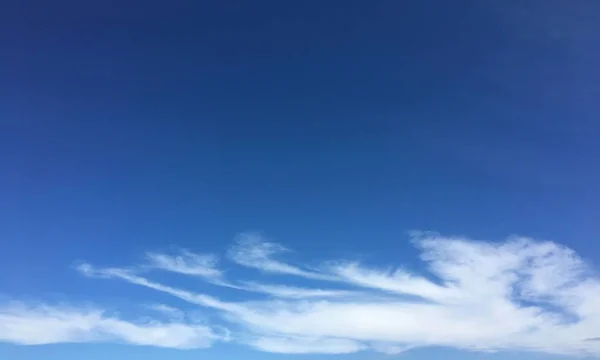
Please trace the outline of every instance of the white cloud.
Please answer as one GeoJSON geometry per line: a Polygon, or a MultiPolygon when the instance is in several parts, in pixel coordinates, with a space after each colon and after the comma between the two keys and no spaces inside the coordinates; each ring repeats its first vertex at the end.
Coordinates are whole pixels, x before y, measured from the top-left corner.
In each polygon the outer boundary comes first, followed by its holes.
{"type": "Polygon", "coordinates": [[[143,277],[134,274],[128,270],[112,268],[100,269],[95,269],[91,264],[81,264],[75,268],[84,275],[91,277],[108,278],[115,278],[124,280],[131,283],[166,293],[190,303],[209,308],[226,311],[232,311],[235,305],[223,302],[214,297],[203,294],[197,294],[190,291],[175,288],[155,282],[149,280],[143,277]]]}
{"type": "Polygon", "coordinates": [[[185,317],[185,313],[181,310],[171,306],[164,304],[152,304],[154,305],[149,305],[148,308],[149,309],[162,314],[171,319],[180,320],[184,319],[185,317]]]}
{"type": "Polygon", "coordinates": [[[531,351],[556,354],[600,356],[600,341],[594,341],[600,334],[600,279],[584,261],[571,250],[554,243],[515,237],[499,243],[480,242],[428,233],[414,235],[414,243],[420,250],[427,272],[413,273],[402,270],[402,266],[373,268],[359,263],[340,260],[327,262],[316,268],[292,265],[272,257],[285,251],[282,246],[262,241],[259,236],[243,235],[229,253],[230,258],[240,265],[270,273],[286,275],[284,284],[268,284],[239,280],[234,286],[242,290],[250,290],[276,296],[259,300],[230,302],[215,296],[172,287],[123,269],[100,269],[84,264],[77,267],[84,275],[118,279],[166,293],[209,310],[219,317],[222,324],[235,329],[234,339],[260,350],[281,353],[344,353],[368,350],[389,353],[398,353],[412,348],[432,346],[445,346],[476,351],[531,351]],[[294,277],[301,277],[317,283],[314,287],[300,288],[295,286],[294,277]],[[326,285],[336,285],[333,290],[326,285]]]}
{"type": "Polygon", "coordinates": [[[177,322],[170,322],[166,323],[154,321],[143,323],[136,323],[123,320],[113,316],[107,316],[103,311],[95,309],[82,309],[59,307],[39,306],[35,307],[19,303],[13,303],[0,307],[0,341],[28,345],[36,345],[58,343],[91,342],[100,342],[113,341],[131,344],[183,349],[208,347],[221,337],[206,326],[199,324],[188,324],[177,322]]]}
{"type": "Polygon", "coordinates": [[[319,297],[333,297],[351,295],[350,291],[341,291],[312,289],[283,285],[264,284],[248,281],[236,283],[225,280],[223,272],[217,268],[218,258],[214,255],[210,254],[200,254],[192,252],[188,250],[180,250],[179,254],[173,255],[155,252],[146,254],[149,263],[139,268],[143,269],[147,268],[154,269],[158,269],[170,272],[193,276],[197,276],[214,285],[240,290],[267,294],[277,297],[301,298],[306,297],[310,298],[319,297]]]}
{"type": "Polygon", "coordinates": [[[250,268],[254,268],[266,273],[272,273],[299,276],[306,278],[320,280],[326,280],[331,278],[327,275],[311,271],[282,262],[275,260],[273,255],[289,252],[288,249],[279,244],[265,241],[260,235],[249,233],[243,233],[237,236],[235,245],[228,252],[229,258],[233,261],[239,264],[250,268]]]}
{"type": "MultiPolygon", "coordinates": [[[[217,268],[218,259],[215,255],[199,254],[186,250],[182,250],[176,255],[155,252],[146,254],[149,263],[140,268],[152,268],[186,275],[197,276],[212,284],[239,290],[261,293],[282,298],[319,298],[349,296],[354,294],[350,291],[336,290],[328,290],[305,288],[294,286],[268,284],[249,281],[241,281],[234,283],[226,280],[222,271],[217,268]]],[[[245,266],[254,266],[268,272],[281,272],[311,278],[319,277],[323,278],[325,276],[300,270],[284,264],[278,263],[272,260],[264,261],[269,255],[279,251],[284,251],[280,245],[258,242],[259,238],[254,235],[244,235],[238,237],[239,241],[229,254],[245,266]]]]}
{"type": "Polygon", "coordinates": [[[433,300],[442,300],[457,295],[457,290],[452,286],[442,286],[435,284],[424,278],[412,275],[401,270],[390,270],[370,269],[362,266],[358,263],[352,262],[350,263],[344,263],[331,266],[330,271],[334,274],[338,276],[337,281],[342,281],[351,284],[363,287],[382,290],[399,294],[411,295],[433,300]]]}
{"type": "Polygon", "coordinates": [[[217,267],[218,260],[216,256],[207,254],[198,254],[182,248],[177,255],[170,255],[154,252],[147,253],[146,256],[149,261],[149,266],[155,268],[177,273],[202,277],[210,281],[214,281],[218,282],[222,276],[222,272],[217,267]]]}
{"type": "Polygon", "coordinates": [[[249,345],[257,349],[268,352],[294,354],[318,353],[325,354],[343,354],[357,352],[367,348],[359,342],[346,339],[338,339],[307,337],[261,337],[248,342],[249,345]]]}
{"type": "Polygon", "coordinates": [[[356,292],[345,290],[327,290],[316,288],[313,289],[282,285],[275,285],[252,282],[245,282],[244,290],[267,294],[275,297],[282,298],[302,299],[303,298],[320,298],[343,297],[358,296],[356,292]]]}

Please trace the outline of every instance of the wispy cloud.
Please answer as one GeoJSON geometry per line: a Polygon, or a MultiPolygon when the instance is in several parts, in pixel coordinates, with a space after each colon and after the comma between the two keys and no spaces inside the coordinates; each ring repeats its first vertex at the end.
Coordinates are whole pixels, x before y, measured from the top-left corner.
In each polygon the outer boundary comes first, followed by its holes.
{"type": "Polygon", "coordinates": [[[452,285],[441,286],[433,283],[425,278],[413,275],[401,270],[386,270],[367,268],[355,262],[334,265],[329,270],[338,277],[335,280],[358,286],[400,294],[416,296],[426,299],[435,300],[445,300],[458,295],[457,289],[452,285]]]}
{"type": "Polygon", "coordinates": [[[222,276],[222,272],[217,268],[218,258],[210,254],[200,254],[194,253],[186,249],[181,249],[174,255],[154,252],[150,252],[146,254],[150,267],[163,270],[182,274],[202,277],[213,282],[219,282],[222,276]]]}
{"type": "MultiPolygon", "coordinates": [[[[285,285],[280,285],[247,281],[232,282],[226,279],[224,273],[217,266],[219,258],[212,254],[203,254],[195,253],[189,250],[180,250],[174,254],[160,253],[156,252],[147,254],[148,263],[137,267],[141,270],[156,269],[180,274],[201,277],[210,284],[240,290],[265,294],[283,298],[319,298],[349,296],[354,292],[343,290],[326,290],[285,285]]],[[[245,234],[238,237],[239,241],[230,251],[230,255],[247,265],[251,263],[257,266],[266,265],[261,262],[255,262],[259,252],[261,257],[267,256],[276,249],[284,249],[280,246],[266,242],[258,243],[259,238],[245,241],[254,236],[245,234]],[[250,249],[250,246],[256,246],[258,249],[250,249]],[[247,252],[255,255],[248,256],[247,252]]],[[[293,274],[300,276],[312,278],[325,275],[314,274],[297,269],[293,274]]],[[[275,267],[284,271],[290,271],[291,266],[275,267]]],[[[266,266],[272,269],[272,263],[276,262],[272,260],[266,266]]]]}
{"type": "Polygon", "coordinates": [[[164,304],[153,304],[148,306],[147,306],[149,310],[156,311],[154,312],[160,313],[166,316],[167,318],[177,320],[181,320],[185,318],[185,313],[181,310],[171,306],[164,304]]]}
{"type": "Polygon", "coordinates": [[[257,269],[265,273],[271,273],[298,276],[311,279],[322,280],[331,279],[325,274],[315,272],[295,266],[276,260],[273,256],[279,254],[289,252],[290,250],[279,244],[266,241],[259,235],[251,233],[243,233],[237,236],[235,244],[228,252],[229,258],[238,264],[247,267],[257,269]]]}
{"type": "MultiPolygon", "coordinates": [[[[411,273],[400,267],[374,267],[338,259],[315,266],[290,264],[276,258],[287,251],[284,247],[264,240],[256,235],[241,235],[227,256],[238,265],[257,270],[258,274],[284,274],[276,284],[240,279],[233,282],[226,280],[214,261],[199,261],[189,252],[187,259],[212,269],[209,276],[192,271],[186,261],[175,262],[177,266],[162,266],[168,270],[200,277],[210,282],[217,273],[222,282],[242,291],[253,291],[270,295],[261,300],[227,302],[214,294],[199,293],[157,282],[148,277],[151,273],[137,273],[131,269],[99,268],[86,264],[79,265],[78,270],[86,276],[118,279],[169,294],[212,313],[218,326],[230,327],[233,340],[263,351],[282,353],[345,353],[368,350],[389,353],[398,353],[412,348],[432,346],[445,346],[476,351],[528,351],[573,355],[600,355],[600,342],[596,340],[600,326],[600,280],[591,267],[570,249],[551,242],[515,237],[495,243],[424,233],[414,235],[413,242],[419,249],[427,272],[411,273]],[[315,286],[301,289],[295,285],[297,278],[309,279],[315,286]]],[[[172,259],[159,257],[161,264],[173,265],[172,259]]],[[[9,338],[3,340],[26,343],[9,338]]]]}
{"type": "Polygon", "coordinates": [[[347,290],[337,290],[314,288],[305,288],[293,286],[279,285],[275,285],[253,282],[244,282],[244,290],[267,294],[275,297],[282,298],[302,299],[303,298],[322,298],[359,296],[359,293],[347,290]]]}
{"type": "Polygon", "coordinates": [[[135,323],[123,320],[113,316],[106,315],[104,311],[96,309],[87,309],[41,306],[31,306],[21,303],[14,303],[0,307],[0,341],[29,345],[36,345],[58,343],[93,342],[102,342],[113,341],[131,344],[183,349],[210,347],[213,342],[223,338],[208,327],[200,324],[189,324],[178,322],[160,322],[156,321],[135,323]]]}

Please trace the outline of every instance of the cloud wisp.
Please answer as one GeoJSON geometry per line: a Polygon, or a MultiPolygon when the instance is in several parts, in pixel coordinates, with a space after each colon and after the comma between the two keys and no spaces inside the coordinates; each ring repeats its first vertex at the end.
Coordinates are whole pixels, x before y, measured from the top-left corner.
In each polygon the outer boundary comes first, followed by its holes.
{"type": "MultiPolygon", "coordinates": [[[[167,294],[212,313],[218,323],[208,324],[185,323],[183,314],[173,318],[170,323],[137,324],[107,317],[101,312],[62,312],[56,309],[16,308],[0,308],[1,323],[10,324],[0,328],[0,340],[25,344],[77,341],[107,341],[111,339],[136,344],[189,348],[209,346],[214,341],[229,340],[245,344],[257,350],[280,353],[350,353],[360,351],[396,353],[419,347],[445,346],[474,351],[528,351],[569,355],[600,355],[600,280],[593,268],[571,250],[552,242],[515,237],[500,243],[484,242],[429,233],[413,234],[413,242],[421,252],[421,259],[425,265],[423,274],[411,273],[399,268],[375,268],[356,262],[338,260],[311,267],[289,263],[277,258],[288,251],[283,246],[269,242],[257,235],[245,234],[239,236],[226,257],[236,265],[256,271],[257,275],[279,275],[277,284],[242,279],[228,280],[218,265],[217,257],[186,251],[176,255],[154,253],[145,265],[126,268],[99,268],[84,263],[77,268],[83,275],[93,278],[117,279],[167,294]],[[154,281],[150,270],[160,270],[202,279],[217,286],[207,294],[154,281]],[[250,291],[268,296],[259,299],[227,300],[217,290],[223,286],[246,293],[250,291]],[[36,322],[57,328],[50,336],[24,330],[36,322]],[[316,284],[312,287],[297,287],[298,280],[316,284]],[[119,329],[130,329],[134,336],[119,329]]],[[[166,313],[180,314],[179,310],[164,304],[156,308],[166,313]]]]}
{"type": "Polygon", "coordinates": [[[34,306],[27,306],[17,303],[0,306],[0,341],[26,345],[39,345],[57,343],[97,342],[117,342],[130,344],[182,349],[203,348],[210,347],[216,340],[226,340],[226,337],[215,332],[210,327],[200,324],[192,324],[174,321],[170,322],[160,322],[155,320],[143,322],[130,322],[106,314],[103,310],[85,308],[59,307],[53,307],[44,305],[34,306]]]}

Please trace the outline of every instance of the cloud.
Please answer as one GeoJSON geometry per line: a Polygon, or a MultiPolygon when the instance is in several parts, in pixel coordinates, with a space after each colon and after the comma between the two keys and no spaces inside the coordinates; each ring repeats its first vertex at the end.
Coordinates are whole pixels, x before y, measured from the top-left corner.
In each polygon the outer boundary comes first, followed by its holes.
{"type": "Polygon", "coordinates": [[[37,345],[57,343],[94,342],[104,342],[111,341],[131,344],[181,349],[202,348],[209,347],[215,341],[223,338],[212,331],[209,327],[199,324],[189,324],[178,322],[160,322],[154,321],[142,323],[136,323],[123,320],[113,316],[106,315],[104,311],[96,309],[85,309],[42,306],[31,306],[21,303],[13,303],[0,307],[0,341],[26,345],[37,345]]]}
{"type": "Polygon", "coordinates": [[[376,289],[399,294],[410,295],[432,300],[444,300],[457,295],[457,290],[452,286],[440,286],[422,277],[418,277],[401,270],[383,270],[366,268],[355,262],[334,265],[329,270],[338,277],[337,281],[345,282],[350,284],[368,288],[376,289]]]}
{"type": "Polygon", "coordinates": [[[302,338],[294,337],[261,337],[247,343],[256,349],[268,352],[276,353],[297,354],[315,353],[328,354],[343,354],[357,352],[367,348],[359,342],[346,339],[339,339],[307,337],[302,338]]]}
{"type": "Polygon", "coordinates": [[[316,288],[314,289],[291,286],[265,284],[254,282],[244,282],[245,286],[243,289],[250,291],[267,294],[280,298],[291,298],[295,299],[310,298],[320,298],[343,297],[358,296],[356,292],[345,290],[328,290],[316,288]]]}
{"type": "Polygon", "coordinates": [[[268,273],[290,275],[319,280],[327,280],[331,278],[327,275],[300,268],[274,259],[273,255],[289,252],[290,250],[279,244],[265,241],[260,235],[249,233],[243,233],[237,236],[235,245],[229,250],[228,255],[231,260],[246,267],[257,269],[263,272],[268,273]]]}
{"type": "MultiPolygon", "coordinates": [[[[227,255],[235,264],[257,270],[258,275],[279,274],[282,283],[272,284],[241,279],[234,282],[227,280],[211,261],[214,274],[218,273],[222,282],[244,292],[253,291],[270,296],[262,299],[227,301],[217,296],[218,292],[206,294],[157,282],[131,269],[97,268],[88,264],[79,265],[78,270],[86,276],[118,279],[161,292],[200,307],[213,314],[219,326],[228,327],[233,340],[263,351],[282,353],[322,353],[327,354],[369,351],[396,353],[419,347],[444,346],[475,351],[529,351],[555,354],[600,356],[600,342],[596,341],[600,327],[600,279],[591,267],[572,250],[552,242],[513,237],[503,242],[486,242],[457,237],[446,237],[432,233],[413,233],[413,242],[420,251],[424,267],[418,273],[405,270],[400,264],[393,267],[372,266],[338,259],[311,267],[286,263],[276,258],[289,251],[282,246],[264,240],[256,235],[241,235],[227,255]],[[297,279],[315,284],[310,287],[296,287],[297,279]]],[[[189,269],[188,263],[179,262],[168,269],[189,269]]],[[[163,258],[163,264],[174,264],[170,260],[163,258]]],[[[212,277],[199,275],[210,282],[212,277]]]]}
{"type": "Polygon", "coordinates": [[[193,304],[218,310],[231,311],[234,305],[223,302],[214,297],[203,294],[197,294],[190,291],[175,288],[155,282],[149,280],[145,278],[132,273],[131,271],[116,268],[96,269],[92,265],[83,263],[75,268],[85,276],[103,278],[114,278],[124,280],[130,283],[146,287],[157,291],[166,293],[175,297],[193,304]]]}
{"type": "MultiPolygon", "coordinates": [[[[217,268],[218,257],[214,255],[200,254],[187,250],[180,250],[178,254],[152,253],[147,254],[148,263],[138,268],[143,269],[158,269],[175,273],[200,277],[211,284],[235,289],[266,294],[276,297],[291,298],[316,298],[350,296],[353,292],[341,290],[326,290],[284,285],[277,285],[245,281],[235,283],[225,279],[222,271],[217,268]]],[[[283,264],[276,265],[274,260],[263,261],[269,255],[279,251],[283,251],[283,247],[269,243],[259,243],[257,237],[245,234],[238,237],[238,243],[230,251],[231,256],[241,263],[247,266],[253,266],[268,271],[289,273],[300,276],[313,278],[321,275],[306,272],[283,264]]]]}
{"type": "Polygon", "coordinates": [[[149,305],[148,308],[149,309],[162,314],[171,319],[180,320],[184,319],[185,317],[185,313],[181,310],[171,306],[163,304],[152,304],[154,305],[149,305]]]}
{"type": "Polygon", "coordinates": [[[171,255],[160,253],[150,252],[145,255],[149,262],[148,266],[158,269],[182,274],[202,277],[213,282],[218,282],[222,276],[222,272],[217,267],[218,260],[216,256],[205,254],[198,254],[182,248],[177,255],[171,255]]]}

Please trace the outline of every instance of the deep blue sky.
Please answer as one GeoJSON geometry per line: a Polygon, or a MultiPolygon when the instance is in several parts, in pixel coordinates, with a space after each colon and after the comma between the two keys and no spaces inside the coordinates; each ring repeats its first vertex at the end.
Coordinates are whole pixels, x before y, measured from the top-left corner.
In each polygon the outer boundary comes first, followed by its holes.
{"type": "MultiPolygon", "coordinates": [[[[600,80],[599,3],[595,1],[233,1],[221,1],[49,1],[2,1],[0,7],[0,268],[0,291],[12,297],[88,298],[96,291],[69,268],[74,261],[85,259],[111,265],[135,260],[140,251],[173,245],[220,252],[239,231],[259,230],[289,245],[311,260],[349,254],[375,254],[381,262],[414,259],[416,251],[407,245],[406,230],[431,230],[495,241],[515,233],[564,243],[594,261],[599,261],[600,197],[600,80]]],[[[0,347],[0,353],[35,351],[0,347]]],[[[115,289],[116,284],[98,283],[96,289],[115,289]]]]}

